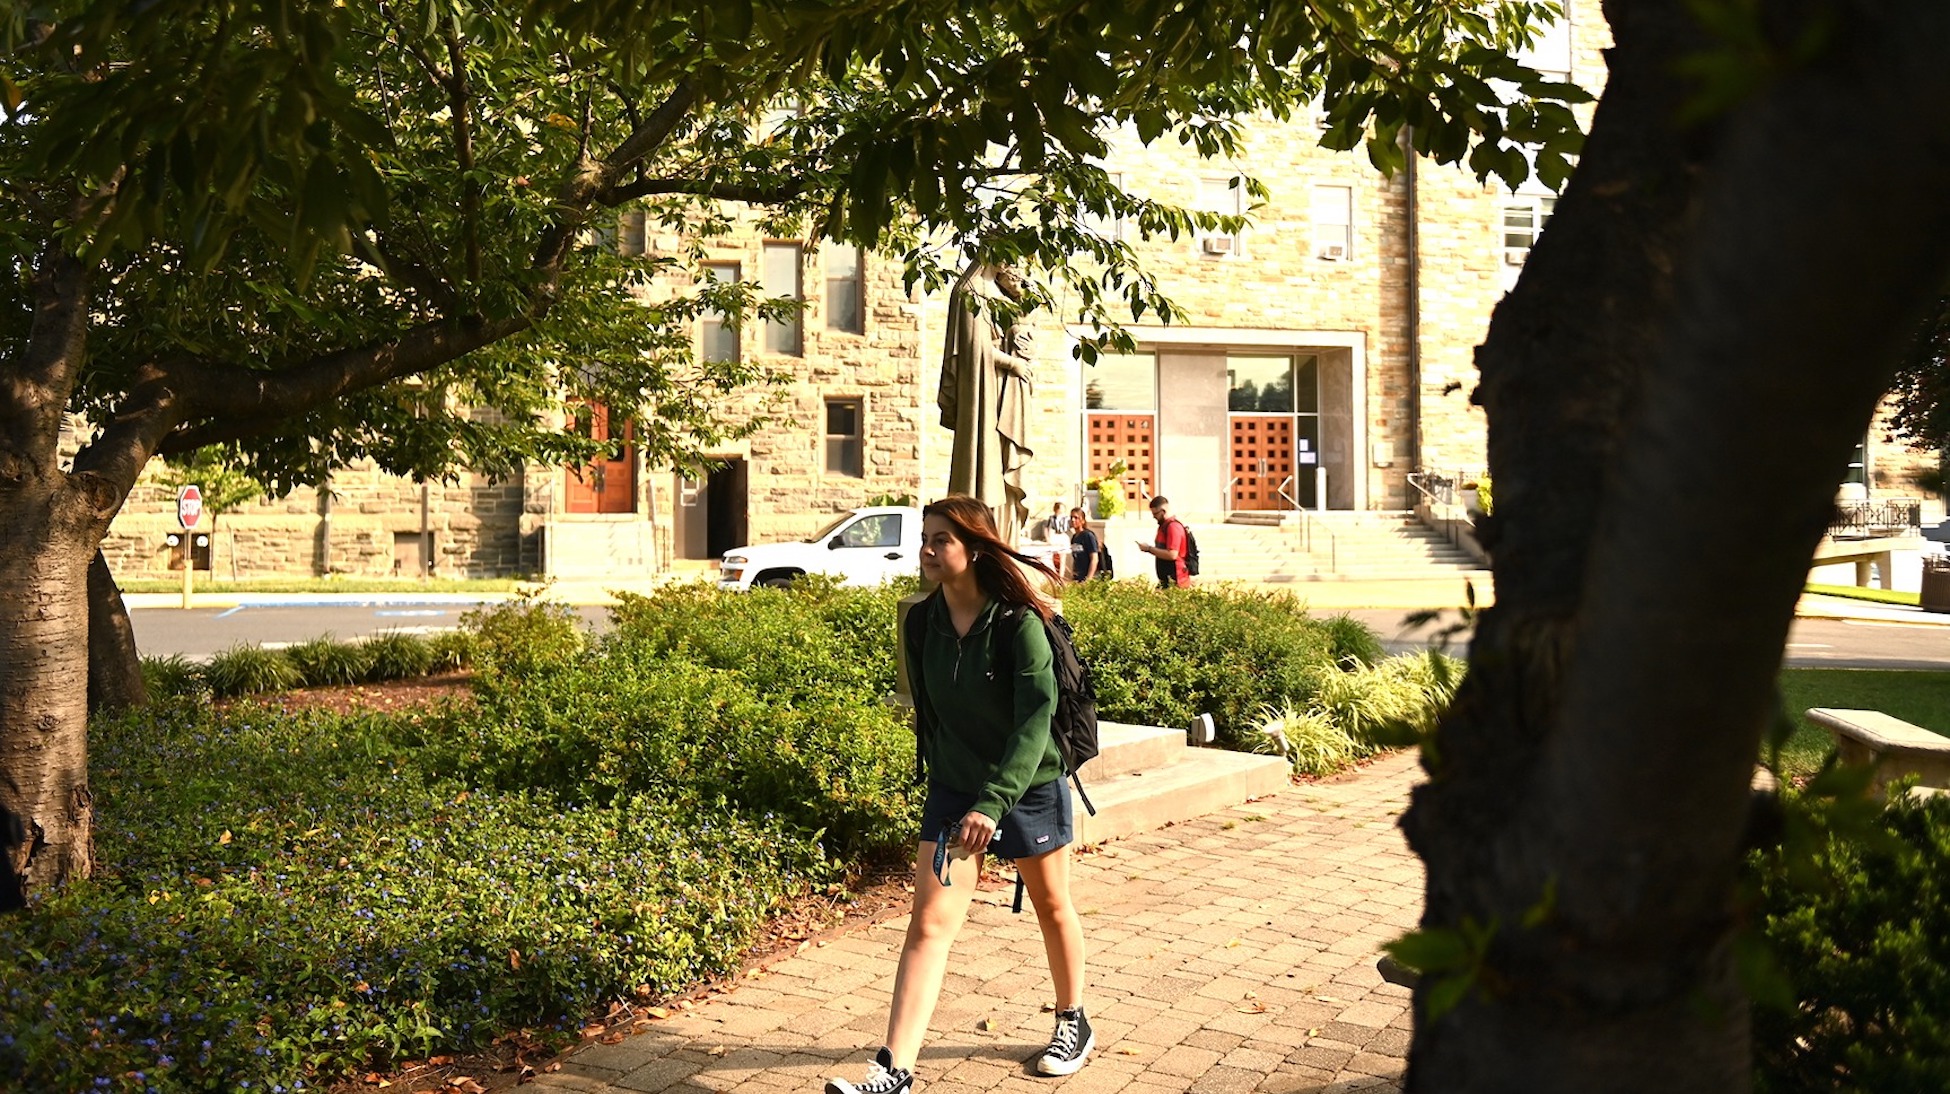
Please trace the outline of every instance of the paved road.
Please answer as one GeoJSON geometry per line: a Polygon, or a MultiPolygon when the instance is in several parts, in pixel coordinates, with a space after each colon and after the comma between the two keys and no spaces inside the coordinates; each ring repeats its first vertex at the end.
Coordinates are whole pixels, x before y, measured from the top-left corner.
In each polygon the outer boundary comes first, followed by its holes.
{"type": "MultiPolygon", "coordinates": [[[[343,640],[396,630],[418,633],[457,628],[462,614],[478,605],[469,603],[442,604],[350,604],[198,608],[185,611],[178,608],[135,608],[130,613],[139,648],[146,655],[178,654],[201,658],[239,644],[286,644],[329,635],[343,640]]],[[[599,628],[607,624],[607,609],[583,605],[575,609],[591,627],[599,628]]]]}
{"type": "MultiPolygon", "coordinates": [[[[1798,667],[1909,669],[1950,670],[1950,627],[1879,620],[1800,618],[1791,626],[1784,663],[1798,667]]],[[[1456,623],[1460,617],[1454,610],[1443,613],[1435,622],[1412,627],[1407,622],[1410,613],[1389,609],[1358,609],[1345,613],[1373,627],[1393,653],[1428,647],[1437,631],[1456,623]]],[[[1451,637],[1451,647],[1459,652],[1466,646],[1467,632],[1451,637]]]]}
{"type": "MultiPolygon", "coordinates": [[[[141,650],[148,655],[178,654],[202,658],[239,643],[274,644],[301,641],[327,634],[346,639],[392,630],[419,632],[454,628],[471,603],[399,605],[357,604],[228,607],[203,609],[139,608],[130,612],[141,650]]],[[[1798,666],[1950,669],[1950,628],[1871,620],[1798,619],[1790,634],[1786,662],[1798,666]]],[[[1460,619],[1454,610],[1446,612],[1435,622],[1411,629],[1404,624],[1410,613],[1397,609],[1357,609],[1347,613],[1374,628],[1393,652],[1427,648],[1437,630],[1460,619]]],[[[606,608],[585,605],[574,608],[592,629],[603,630],[608,620],[606,608]]],[[[1461,651],[1467,635],[1453,637],[1452,648],[1461,651]]]]}

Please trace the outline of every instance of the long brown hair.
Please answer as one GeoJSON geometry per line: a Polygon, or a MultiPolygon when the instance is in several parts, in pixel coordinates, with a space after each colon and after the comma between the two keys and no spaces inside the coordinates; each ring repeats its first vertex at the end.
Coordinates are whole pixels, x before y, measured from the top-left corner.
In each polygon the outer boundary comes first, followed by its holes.
{"type": "Polygon", "coordinates": [[[1000,539],[988,506],[971,496],[955,494],[928,504],[923,510],[923,517],[938,516],[949,522],[956,537],[968,551],[978,586],[993,599],[1003,604],[1027,606],[1047,623],[1050,617],[1050,609],[1045,599],[1032,585],[1023,567],[1032,568],[1046,576],[1053,584],[1060,584],[1060,577],[1045,564],[1008,546],[1000,539]]]}

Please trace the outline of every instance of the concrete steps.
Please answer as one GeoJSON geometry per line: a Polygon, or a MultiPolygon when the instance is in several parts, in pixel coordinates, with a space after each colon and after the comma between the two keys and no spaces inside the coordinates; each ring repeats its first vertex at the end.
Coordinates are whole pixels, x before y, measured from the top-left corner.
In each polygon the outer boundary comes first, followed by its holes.
{"type": "Polygon", "coordinates": [[[1283,758],[1251,755],[1213,748],[1188,748],[1185,731],[1101,721],[1099,728],[1101,754],[1082,768],[1083,784],[1098,812],[1092,817],[1077,803],[1076,818],[1079,843],[1092,843],[1148,830],[1222,809],[1288,786],[1291,768],[1283,758]]]}
{"type": "Polygon", "coordinates": [[[1481,569],[1472,557],[1414,519],[1413,514],[1388,512],[1358,513],[1309,514],[1311,536],[1304,534],[1297,515],[1274,513],[1234,513],[1224,523],[1203,523],[1196,526],[1201,550],[1201,578],[1214,581],[1299,582],[1342,580],[1401,580],[1473,575],[1481,569]]]}

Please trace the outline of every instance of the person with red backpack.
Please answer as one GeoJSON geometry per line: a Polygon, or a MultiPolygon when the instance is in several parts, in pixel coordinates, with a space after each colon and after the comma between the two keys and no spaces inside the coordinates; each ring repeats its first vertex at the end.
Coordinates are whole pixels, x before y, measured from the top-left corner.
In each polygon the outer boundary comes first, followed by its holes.
{"type": "MultiPolygon", "coordinates": [[[[924,507],[920,561],[923,576],[939,585],[933,594],[910,609],[901,634],[916,717],[917,771],[925,768],[928,788],[918,840],[912,911],[895,978],[885,1041],[861,1081],[829,1079],[825,1094],[910,1094],[920,1048],[944,982],[951,944],[965,920],[985,851],[1014,861],[1035,910],[1051,972],[1056,1010],[1054,1035],[1035,1063],[1042,1075],[1069,1075],[1080,1069],[1094,1046],[1094,1034],[1083,1009],[1084,951],[1081,922],[1069,892],[1074,811],[1065,777],[1072,765],[1054,725],[1074,721],[1073,700],[1088,697],[1088,684],[1061,683],[1059,674],[1072,674],[1077,662],[1065,630],[1054,651],[1051,606],[1030,583],[1032,571],[1060,583],[1054,570],[1001,542],[987,506],[973,497],[954,495],[924,507]]],[[[1095,752],[1093,705],[1089,749],[1095,752]]]]}
{"type": "Polygon", "coordinates": [[[1158,526],[1157,536],[1151,545],[1138,541],[1138,548],[1155,557],[1160,588],[1187,588],[1191,586],[1191,577],[1197,573],[1197,547],[1189,529],[1180,521],[1171,516],[1169,500],[1163,496],[1155,496],[1150,499],[1149,508],[1158,526]]]}

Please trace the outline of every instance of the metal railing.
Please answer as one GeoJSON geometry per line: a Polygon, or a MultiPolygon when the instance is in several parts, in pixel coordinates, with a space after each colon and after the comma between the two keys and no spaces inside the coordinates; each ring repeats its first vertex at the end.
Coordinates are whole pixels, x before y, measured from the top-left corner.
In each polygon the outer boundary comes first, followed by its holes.
{"type": "Polygon", "coordinates": [[[1833,539],[1854,539],[1919,535],[1921,531],[1921,500],[1912,498],[1891,498],[1838,501],[1827,533],[1833,539]]]}

